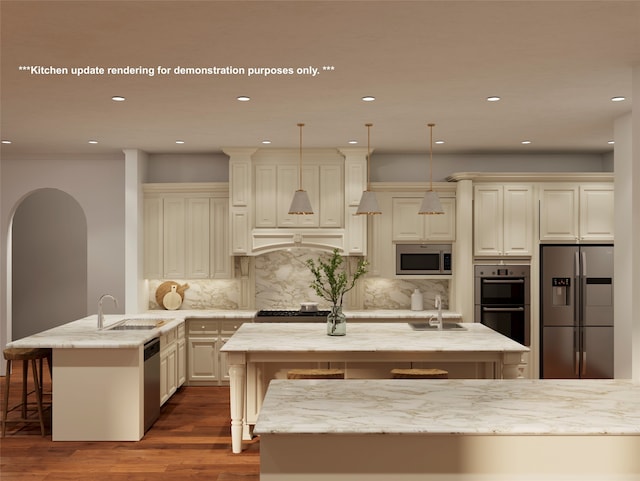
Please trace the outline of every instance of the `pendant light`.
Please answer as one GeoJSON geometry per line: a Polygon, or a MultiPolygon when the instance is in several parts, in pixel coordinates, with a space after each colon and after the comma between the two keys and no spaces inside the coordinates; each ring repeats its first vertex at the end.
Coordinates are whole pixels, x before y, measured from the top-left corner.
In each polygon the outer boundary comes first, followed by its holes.
{"type": "Polygon", "coordinates": [[[433,191],[432,184],[433,184],[432,177],[432,167],[433,163],[432,159],[433,145],[433,128],[435,124],[429,122],[428,126],[430,130],[430,146],[429,165],[430,163],[429,172],[429,179],[430,183],[429,188],[424,197],[418,214],[444,214],[439,198],[436,192],[433,191]]]}
{"type": "Polygon", "coordinates": [[[300,139],[299,162],[299,189],[295,191],[294,196],[289,209],[289,214],[298,215],[306,215],[313,214],[313,211],[308,194],[302,187],[302,130],[304,126],[303,122],[298,124],[300,131],[300,139]]]}
{"type": "Polygon", "coordinates": [[[370,188],[370,128],[374,124],[368,123],[364,125],[367,127],[367,184],[366,189],[363,193],[356,213],[358,215],[370,215],[381,214],[375,194],[370,188]]]}

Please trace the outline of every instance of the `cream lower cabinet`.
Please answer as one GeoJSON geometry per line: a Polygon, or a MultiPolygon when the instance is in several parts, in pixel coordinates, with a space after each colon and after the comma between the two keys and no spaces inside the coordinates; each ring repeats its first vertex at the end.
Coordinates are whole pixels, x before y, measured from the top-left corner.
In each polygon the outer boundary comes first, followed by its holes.
{"type": "Polygon", "coordinates": [[[220,352],[221,349],[227,341],[240,326],[243,322],[213,319],[188,319],[187,324],[187,385],[227,385],[229,381],[228,368],[226,360],[226,355],[220,352]]]}
{"type": "Polygon", "coordinates": [[[477,184],[474,189],[474,256],[532,256],[533,242],[533,191],[531,185],[477,184]]]}
{"type": "Polygon", "coordinates": [[[183,323],[160,336],[160,405],[164,404],[186,380],[185,371],[185,329],[183,323]]]}
{"type": "Polygon", "coordinates": [[[614,241],[614,188],[612,183],[585,183],[583,184],[545,184],[540,187],[540,241],[614,241]]]}

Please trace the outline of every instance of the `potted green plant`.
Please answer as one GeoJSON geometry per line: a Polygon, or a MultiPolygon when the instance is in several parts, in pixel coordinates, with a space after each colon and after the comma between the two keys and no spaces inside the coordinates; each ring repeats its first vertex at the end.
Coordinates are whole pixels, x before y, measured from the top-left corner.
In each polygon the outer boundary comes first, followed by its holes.
{"type": "Polygon", "coordinates": [[[363,258],[359,260],[356,268],[352,275],[348,274],[344,265],[344,259],[340,254],[340,250],[336,248],[328,259],[320,259],[316,261],[310,259],[305,262],[315,278],[310,285],[318,296],[331,303],[331,310],[327,318],[327,335],[346,335],[346,319],[342,311],[344,295],[354,287],[357,280],[367,273],[368,262],[363,258]]]}

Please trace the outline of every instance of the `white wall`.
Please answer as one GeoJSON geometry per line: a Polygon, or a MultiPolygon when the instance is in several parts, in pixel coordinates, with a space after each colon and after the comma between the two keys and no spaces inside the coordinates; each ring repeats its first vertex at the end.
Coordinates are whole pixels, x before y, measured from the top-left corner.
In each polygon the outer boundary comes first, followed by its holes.
{"type": "MultiPolygon", "coordinates": [[[[114,157],[44,159],[40,158],[2,159],[0,166],[2,172],[0,188],[0,268],[2,279],[0,296],[0,349],[10,340],[11,308],[6,287],[8,269],[7,254],[11,218],[19,202],[31,192],[43,188],[56,188],[71,195],[81,206],[87,218],[88,238],[88,264],[87,313],[95,313],[97,300],[101,294],[110,293],[124,301],[124,229],[125,223],[124,200],[124,161],[123,157],[114,157]]],[[[0,372],[4,372],[4,359],[2,361],[0,372]]]]}

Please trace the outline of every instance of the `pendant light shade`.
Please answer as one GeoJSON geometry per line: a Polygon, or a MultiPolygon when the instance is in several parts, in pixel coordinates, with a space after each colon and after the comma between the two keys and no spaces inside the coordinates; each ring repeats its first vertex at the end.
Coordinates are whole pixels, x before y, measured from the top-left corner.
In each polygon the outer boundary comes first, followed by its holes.
{"type": "Polygon", "coordinates": [[[371,123],[364,124],[367,128],[367,134],[368,138],[367,145],[367,186],[365,191],[363,191],[359,205],[356,214],[359,215],[372,215],[381,214],[381,211],[378,205],[377,199],[374,192],[370,188],[370,129],[372,125],[371,123]]]}
{"type": "Polygon", "coordinates": [[[430,123],[428,126],[430,130],[430,140],[429,163],[429,179],[430,183],[429,188],[424,197],[418,214],[432,215],[435,214],[444,214],[439,198],[436,192],[433,191],[432,184],[432,168],[433,162],[432,158],[433,146],[433,128],[436,124],[430,123]]]}
{"type": "Polygon", "coordinates": [[[298,126],[300,130],[300,139],[299,162],[299,189],[295,191],[288,213],[295,215],[308,215],[313,214],[313,210],[311,204],[308,194],[302,187],[302,130],[305,124],[299,123],[298,126]]]}

